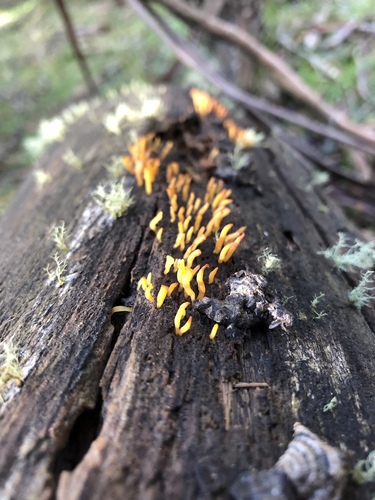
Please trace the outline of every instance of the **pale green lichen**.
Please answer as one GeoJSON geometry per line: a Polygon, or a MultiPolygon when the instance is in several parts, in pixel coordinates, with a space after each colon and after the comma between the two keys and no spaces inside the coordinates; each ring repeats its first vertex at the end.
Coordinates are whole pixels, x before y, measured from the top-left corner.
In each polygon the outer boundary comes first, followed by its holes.
{"type": "Polygon", "coordinates": [[[307,184],[306,189],[307,192],[311,191],[314,186],[317,186],[327,184],[330,180],[330,176],[328,172],[322,171],[315,171],[313,175],[309,184],[307,184]]]}
{"type": "Polygon", "coordinates": [[[112,157],[108,164],[105,165],[106,170],[116,179],[119,179],[124,172],[124,165],[121,157],[113,156],[115,157],[112,157]]]}
{"type": "Polygon", "coordinates": [[[352,472],[352,476],[353,480],[359,484],[370,482],[375,482],[375,449],[369,453],[366,459],[359,460],[354,467],[352,472]]]}
{"type": "Polygon", "coordinates": [[[24,142],[24,146],[27,151],[32,157],[36,157],[40,155],[44,150],[47,145],[53,142],[58,141],[63,141],[65,134],[66,130],[66,126],[62,118],[58,117],[55,117],[49,120],[43,120],[39,125],[38,132],[36,136],[26,138],[24,142]]]}
{"type": "Polygon", "coordinates": [[[373,267],[375,263],[375,240],[368,242],[362,242],[356,239],[354,244],[350,243],[347,236],[343,233],[338,233],[339,239],[337,244],[323,251],[316,252],[319,254],[332,261],[337,268],[343,271],[350,271],[354,266],[362,269],[369,269],[373,267]]]}
{"type": "Polygon", "coordinates": [[[337,406],[338,402],[337,398],[335,397],[333,397],[330,402],[323,407],[323,412],[332,411],[337,406]]]}
{"type": "Polygon", "coordinates": [[[2,343],[0,346],[0,402],[3,402],[2,394],[7,383],[12,380],[16,381],[17,384],[20,385],[23,379],[23,372],[20,365],[16,349],[13,344],[9,343],[2,343]]]}
{"type": "Polygon", "coordinates": [[[317,308],[318,304],[325,295],[325,294],[321,292],[319,295],[314,295],[313,299],[311,302],[311,307],[312,311],[314,314],[314,319],[315,319],[319,320],[325,316],[327,316],[327,314],[324,310],[320,311],[317,310],[317,308]]]}
{"type": "Polygon", "coordinates": [[[66,261],[62,261],[59,256],[57,252],[56,252],[52,258],[53,258],[54,264],[54,268],[50,270],[50,264],[45,268],[46,274],[47,272],[48,278],[52,281],[57,281],[59,287],[63,286],[65,283],[64,273],[65,273],[67,266],[67,265],[66,261]]]}
{"type": "Polygon", "coordinates": [[[102,208],[106,212],[116,219],[125,214],[130,207],[134,203],[134,199],[131,195],[131,189],[126,190],[124,187],[122,182],[114,181],[109,186],[99,185],[93,194],[95,200],[102,208]]]}
{"type": "Polygon", "coordinates": [[[121,135],[121,126],[125,119],[129,122],[133,123],[149,118],[160,116],[163,109],[163,101],[158,97],[152,97],[148,96],[143,99],[142,100],[138,94],[139,105],[136,109],[125,103],[119,103],[114,112],[114,113],[109,114],[104,118],[103,123],[108,132],[118,135],[121,135]]]}
{"type": "Polygon", "coordinates": [[[362,307],[370,305],[371,300],[375,300],[375,296],[369,293],[375,290],[375,287],[369,287],[368,284],[370,283],[375,284],[372,278],[374,273],[373,271],[368,271],[360,276],[362,276],[361,280],[358,285],[358,286],[348,293],[349,301],[355,306],[359,309],[362,307]]]}
{"type": "Polygon", "coordinates": [[[277,257],[277,255],[272,253],[267,246],[258,257],[258,261],[260,261],[262,266],[261,268],[262,274],[267,274],[270,272],[277,270],[281,268],[281,259],[277,257]]]}
{"type": "Polygon", "coordinates": [[[79,158],[73,151],[70,147],[64,154],[62,158],[65,163],[77,169],[82,169],[82,162],[79,158]]]}
{"type": "Polygon", "coordinates": [[[52,176],[48,173],[44,171],[41,169],[36,169],[33,174],[38,187],[41,188],[45,186],[47,184],[52,181],[52,176]]]}
{"type": "Polygon", "coordinates": [[[249,153],[245,153],[241,144],[236,144],[232,153],[228,155],[231,165],[234,170],[238,172],[244,168],[249,164],[250,159],[250,155],[249,153]]]}
{"type": "Polygon", "coordinates": [[[53,228],[53,240],[56,245],[57,249],[68,253],[69,249],[67,242],[68,237],[66,229],[65,223],[66,222],[62,221],[61,225],[53,228]]]}
{"type": "Polygon", "coordinates": [[[263,133],[259,133],[253,128],[248,128],[244,130],[244,133],[241,139],[241,140],[245,145],[246,143],[246,147],[253,147],[255,146],[264,140],[265,136],[263,133]]]}

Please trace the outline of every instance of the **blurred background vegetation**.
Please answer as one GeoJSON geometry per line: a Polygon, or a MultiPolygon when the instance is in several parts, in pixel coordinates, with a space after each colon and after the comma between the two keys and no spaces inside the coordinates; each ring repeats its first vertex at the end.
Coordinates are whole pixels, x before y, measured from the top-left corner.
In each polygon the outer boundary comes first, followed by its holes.
{"type": "MultiPolygon", "coordinates": [[[[53,117],[69,104],[89,97],[88,90],[66,35],[62,19],[54,1],[46,0],[2,0],[0,10],[0,209],[4,209],[19,184],[36,159],[27,147],[27,138],[36,134],[40,120],[53,117]]],[[[266,0],[260,4],[257,35],[264,44],[292,66],[306,82],[321,94],[324,99],[342,109],[356,122],[375,123],[375,13],[373,0],[266,0]]],[[[144,81],[150,83],[167,82],[184,85],[204,83],[195,74],[177,62],[172,52],[143,22],[124,1],[96,0],[65,0],[79,44],[101,95],[133,81],[144,81]]],[[[248,90],[284,106],[289,98],[262,72],[262,85],[254,83],[248,90]]],[[[202,37],[164,10],[160,13],[177,32],[188,38],[200,41],[202,37]]],[[[333,149],[329,142],[321,148],[333,149]]],[[[341,158],[344,166],[351,162],[341,158]]],[[[209,58],[216,58],[213,50],[209,58]]]]}

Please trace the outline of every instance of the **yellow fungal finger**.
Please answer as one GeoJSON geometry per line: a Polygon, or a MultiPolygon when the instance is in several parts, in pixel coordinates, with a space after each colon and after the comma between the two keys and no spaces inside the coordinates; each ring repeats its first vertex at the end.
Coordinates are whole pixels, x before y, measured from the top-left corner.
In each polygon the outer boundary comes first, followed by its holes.
{"type": "Polygon", "coordinates": [[[206,212],[209,207],[209,203],[208,202],[206,203],[199,209],[198,214],[198,215],[202,215],[203,216],[205,212],[206,212]]]}
{"type": "Polygon", "coordinates": [[[165,275],[168,274],[171,268],[174,264],[175,260],[172,256],[168,255],[167,254],[165,264],[164,273],[165,275]]]}
{"type": "Polygon", "coordinates": [[[174,324],[176,331],[179,330],[181,321],[186,315],[186,310],[190,303],[189,301],[182,303],[179,308],[174,319],[174,324]]]}
{"type": "Polygon", "coordinates": [[[132,159],[129,155],[125,155],[122,160],[125,168],[130,174],[134,175],[135,173],[134,164],[132,159]]]}
{"type": "Polygon", "coordinates": [[[157,232],[156,237],[159,242],[162,242],[162,238],[163,228],[159,228],[157,232]]]}
{"type": "Polygon", "coordinates": [[[173,209],[177,214],[178,209],[177,194],[174,194],[171,200],[171,205],[173,208],[173,209]]]}
{"type": "Polygon", "coordinates": [[[183,224],[184,233],[185,232],[187,232],[190,222],[192,218],[190,214],[185,220],[183,224]]]}
{"type": "Polygon", "coordinates": [[[152,175],[149,169],[145,169],[143,173],[144,180],[145,184],[145,190],[147,195],[153,194],[152,193],[152,175]]]}
{"type": "Polygon", "coordinates": [[[157,224],[162,220],[163,216],[163,211],[159,211],[155,217],[150,221],[149,225],[150,229],[156,233],[157,231],[157,224]]]}
{"type": "Polygon", "coordinates": [[[197,298],[201,300],[204,296],[206,291],[206,288],[204,282],[204,272],[207,267],[209,267],[209,265],[207,264],[204,266],[198,271],[197,278],[196,277],[199,293],[197,298]]]}
{"type": "Polygon", "coordinates": [[[230,244],[229,243],[230,247],[225,256],[223,262],[227,262],[232,256],[236,250],[238,248],[239,244],[245,235],[246,234],[243,234],[239,236],[233,243],[230,244]]]}
{"type": "Polygon", "coordinates": [[[194,228],[192,225],[188,230],[186,234],[186,239],[185,241],[187,244],[190,243],[192,237],[194,232],[194,228]]]}
{"type": "Polygon", "coordinates": [[[189,198],[187,202],[187,208],[189,208],[193,209],[194,207],[195,194],[192,190],[192,192],[190,192],[189,198]]]}
{"type": "Polygon", "coordinates": [[[169,284],[168,290],[168,294],[167,292],[168,297],[171,296],[171,295],[175,289],[179,284],[178,282],[175,282],[170,285],[169,284]]]}
{"type": "Polygon", "coordinates": [[[190,316],[185,324],[186,325],[184,325],[176,331],[176,334],[181,336],[185,333],[191,328],[192,320],[192,316],[190,316]]]}
{"type": "Polygon", "coordinates": [[[145,292],[145,296],[150,302],[154,303],[154,299],[151,293],[151,292],[153,288],[153,287],[154,286],[150,285],[146,288],[145,292]]]}
{"type": "Polygon", "coordinates": [[[180,192],[184,185],[186,181],[187,176],[184,174],[179,174],[176,181],[176,191],[179,192],[180,192]]]}
{"type": "Polygon", "coordinates": [[[219,255],[218,263],[223,263],[227,254],[233,243],[228,243],[230,244],[225,245],[222,249],[219,255]]]}
{"type": "Polygon", "coordinates": [[[242,226],[235,232],[226,236],[225,240],[225,244],[227,244],[233,242],[238,237],[242,234],[243,234],[247,227],[248,226],[242,226]]]}
{"type": "Polygon", "coordinates": [[[144,292],[145,291],[148,285],[147,279],[144,275],[139,281],[137,287],[137,289],[142,288],[144,292]]]}
{"type": "Polygon", "coordinates": [[[217,266],[216,268],[212,270],[209,274],[208,283],[211,284],[213,283],[214,279],[219,268],[217,266]]]}
{"type": "Polygon", "coordinates": [[[215,338],[219,327],[219,324],[217,323],[215,323],[211,330],[209,337],[212,341],[215,338]]]}
{"type": "Polygon", "coordinates": [[[179,221],[183,223],[185,219],[184,215],[185,209],[185,207],[180,207],[180,209],[179,209],[177,214],[178,216],[179,221]]]}
{"type": "Polygon", "coordinates": [[[187,260],[187,266],[191,268],[192,268],[193,263],[194,259],[200,255],[201,255],[202,251],[200,249],[196,249],[190,254],[187,260]]]}
{"type": "Polygon", "coordinates": [[[179,246],[180,250],[182,246],[184,249],[185,243],[185,234],[183,233],[179,233],[176,238],[175,244],[174,244],[173,248],[178,248],[179,246]]]}
{"type": "Polygon", "coordinates": [[[192,289],[190,284],[193,276],[193,271],[189,268],[186,267],[181,270],[180,274],[178,274],[178,279],[183,288],[186,293],[190,298],[193,302],[195,299],[195,293],[192,289]]]}
{"type": "Polygon", "coordinates": [[[214,252],[215,254],[220,253],[225,241],[225,239],[228,233],[233,226],[233,224],[227,224],[221,231],[215,245],[214,252]]]}
{"type": "Polygon", "coordinates": [[[227,197],[225,196],[226,192],[224,189],[223,191],[219,192],[215,197],[211,204],[212,208],[213,209],[218,208],[216,207],[220,204],[218,203],[223,200],[223,199],[227,197]]]}
{"type": "Polygon", "coordinates": [[[174,211],[172,204],[170,207],[170,222],[175,222],[176,218],[176,214],[175,209],[174,211]]]}
{"type": "Polygon", "coordinates": [[[197,198],[194,203],[193,212],[196,213],[199,209],[202,202],[201,198],[197,198]]]}
{"type": "Polygon", "coordinates": [[[143,178],[144,165],[142,161],[138,160],[136,160],[134,170],[135,168],[135,176],[137,181],[137,185],[140,187],[143,186],[144,179],[143,178]]]}
{"type": "Polygon", "coordinates": [[[151,282],[152,278],[152,274],[150,271],[147,276],[147,283],[148,285],[152,285],[152,280],[151,282]]]}
{"type": "Polygon", "coordinates": [[[201,222],[202,222],[203,215],[202,215],[198,213],[195,220],[194,227],[194,232],[197,232],[201,226],[201,222]]]}
{"type": "Polygon", "coordinates": [[[176,180],[176,178],[179,173],[179,166],[177,162],[172,162],[167,165],[167,182],[170,183],[173,181],[174,183],[176,180]]]}
{"type": "Polygon", "coordinates": [[[200,268],[200,265],[198,265],[193,269],[192,270],[192,278],[196,275],[200,268]]]}
{"type": "Polygon", "coordinates": [[[132,307],[122,306],[124,305],[120,305],[112,308],[111,313],[112,314],[120,312],[132,312],[133,308],[132,307]]]}
{"type": "Polygon", "coordinates": [[[160,153],[160,155],[159,155],[162,160],[168,155],[171,150],[173,146],[173,141],[167,141],[167,142],[160,153]]]}
{"type": "Polygon", "coordinates": [[[167,296],[169,288],[167,285],[161,285],[160,289],[157,296],[157,308],[160,308],[164,302],[164,301],[167,296]]]}
{"type": "Polygon", "coordinates": [[[191,247],[192,245],[193,250],[194,250],[206,240],[206,236],[203,234],[204,235],[197,236],[193,241],[191,247]]]}
{"type": "Polygon", "coordinates": [[[189,176],[186,181],[182,189],[182,195],[183,201],[187,202],[190,192],[191,177],[189,176]]]}

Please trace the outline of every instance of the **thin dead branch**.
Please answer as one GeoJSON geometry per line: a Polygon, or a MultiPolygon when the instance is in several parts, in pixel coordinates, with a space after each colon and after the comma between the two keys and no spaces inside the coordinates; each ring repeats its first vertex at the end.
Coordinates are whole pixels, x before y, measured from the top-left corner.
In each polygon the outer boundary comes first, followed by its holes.
{"type": "Polygon", "coordinates": [[[98,93],[98,89],[96,84],[93,78],[84,56],[80,49],[78,41],[67,9],[65,5],[64,0],[54,0],[58,11],[62,18],[67,37],[71,47],[86,83],[89,93],[98,93]]]}
{"type": "Polygon", "coordinates": [[[172,31],[153,9],[139,0],[129,0],[128,3],[151,29],[174,51],[177,58],[185,65],[193,69],[213,85],[227,95],[247,108],[261,122],[270,127],[269,121],[260,114],[264,113],[294,124],[318,134],[370,153],[375,154],[375,145],[373,141],[349,132],[344,131],[311,119],[299,113],[294,112],[273,104],[244,91],[227,80],[212,68],[208,62],[197,51],[195,46],[172,31]]]}

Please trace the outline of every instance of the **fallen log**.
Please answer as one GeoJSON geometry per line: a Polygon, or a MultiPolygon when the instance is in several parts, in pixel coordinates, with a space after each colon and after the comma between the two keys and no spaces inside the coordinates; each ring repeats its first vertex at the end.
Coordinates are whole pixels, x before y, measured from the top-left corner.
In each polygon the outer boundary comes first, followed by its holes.
{"type": "Polygon", "coordinates": [[[336,243],[338,231],[353,233],[349,223],[325,194],[311,186],[311,173],[303,167],[299,155],[274,140],[243,151],[246,161],[239,173],[228,166],[234,146],[217,115],[197,116],[187,92],[160,88],[118,96],[107,102],[92,104],[65,133],[64,141],[51,144],[37,166],[48,181],[39,185],[30,174],[0,223],[1,340],[3,351],[12,351],[20,371],[8,377],[1,388],[0,427],[0,498],[112,498],[271,498],[267,496],[250,496],[248,471],[263,471],[255,483],[271,482],[268,471],[275,471],[286,487],[278,498],[297,498],[301,491],[277,464],[292,438],[295,421],[311,430],[296,426],[296,440],[310,431],[346,454],[347,466],[340,462],[337,473],[325,473],[323,483],[311,486],[340,499],[342,487],[347,498],[370,498],[371,487],[353,484],[347,470],[375,447],[373,385],[375,381],[374,312],[368,308],[359,311],[348,303],[348,292],[353,285],[353,275],[335,270],[331,262],[317,253],[336,243]],[[223,224],[248,228],[231,258],[218,264],[221,253],[213,253],[220,235],[209,234],[196,261],[206,268],[204,297],[197,300],[197,282],[192,287],[194,298],[177,289],[157,308],[158,291],[164,283],[171,285],[164,270],[167,254],[182,259],[186,248],[175,246],[177,222],[170,222],[170,198],[166,191],[166,164],[174,162],[191,177],[190,191],[203,200],[210,179],[231,191],[230,213],[223,224]],[[111,176],[103,167],[112,156],[124,156],[133,142],[148,131],[154,134],[152,158],[171,140],[173,147],[162,162],[148,195],[129,172],[120,182],[132,189],[134,201],[125,214],[115,219],[98,204],[98,185],[108,192],[111,176]],[[189,303],[187,316],[192,317],[190,330],[178,336],[186,320],[176,326],[175,315],[185,301],[189,303]],[[56,230],[63,220],[65,224],[67,252],[56,248],[56,230]],[[153,231],[148,224],[162,210],[164,216],[153,231]],[[206,277],[216,266],[220,268],[210,286],[206,277]],[[61,282],[52,281],[59,261],[61,282]],[[120,114],[118,104],[126,103],[126,113],[120,114]],[[68,150],[80,161],[69,161],[68,150]],[[148,114],[146,103],[158,110],[148,114]],[[211,333],[215,323],[219,324],[216,336],[211,333]],[[139,109],[149,118],[140,121],[139,109]]]}

